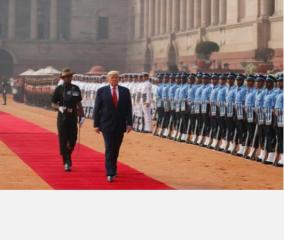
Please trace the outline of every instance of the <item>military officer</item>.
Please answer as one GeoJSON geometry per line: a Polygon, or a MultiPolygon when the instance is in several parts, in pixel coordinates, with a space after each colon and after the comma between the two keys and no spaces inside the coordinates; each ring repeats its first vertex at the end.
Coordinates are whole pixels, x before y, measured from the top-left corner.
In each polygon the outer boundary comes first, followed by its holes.
{"type": "Polygon", "coordinates": [[[68,68],[62,70],[61,77],[64,81],[63,85],[58,86],[55,91],[52,97],[52,107],[58,111],[57,125],[58,129],[59,140],[60,148],[60,152],[63,158],[63,160],[65,171],[71,171],[72,164],[72,160],[71,156],[76,144],[77,138],[77,129],[78,115],[79,117],[79,124],[81,128],[85,120],[85,117],[81,103],[82,99],[81,92],[78,86],[71,84],[72,77],[74,73],[68,68]]]}
{"type": "Polygon", "coordinates": [[[210,115],[209,117],[210,107],[209,102],[210,96],[212,89],[212,87],[210,83],[211,76],[209,74],[205,73],[204,73],[202,77],[203,79],[203,88],[201,92],[201,100],[200,98],[201,104],[202,126],[202,128],[199,137],[198,136],[197,144],[205,146],[207,146],[209,143],[210,127],[211,129],[210,122],[210,115]]]}
{"type": "Polygon", "coordinates": [[[275,161],[275,165],[279,166],[283,166],[283,112],[284,108],[283,103],[283,73],[277,77],[277,79],[278,87],[280,91],[280,92],[276,97],[275,107],[276,123],[276,127],[277,143],[277,147],[278,161],[275,161]]]}
{"type": "Polygon", "coordinates": [[[252,147],[249,154],[248,153],[248,158],[252,159],[256,159],[258,161],[262,161],[262,159],[264,159],[266,152],[265,154],[264,145],[264,135],[265,130],[264,119],[264,108],[263,110],[264,98],[267,90],[264,86],[266,85],[265,84],[266,77],[262,75],[257,75],[256,78],[256,91],[255,104],[256,124],[256,128],[255,132],[256,136],[256,147],[254,148],[252,147]],[[259,147],[260,153],[258,156],[255,156],[256,151],[259,147]]]}
{"type": "Polygon", "coordinates": [[[235,102],[236,88],[235,84],[236,74],[234,73],[229,73],[228,77],[227,78],[227,83],[228,85],[226,91],[226,132],[227,138],[226,136],[227,142],[227,146],[223,150],[229,153],[233,153],[235,149],[236,143],[235,145],[236,131],[235,117],[234,106],[235,102]]]}
{"type": "Polygon", "coordinates": [[[276,135],[275,129],[274,126],[274,117],[273,113],[275,105],[276,97],[277,94],[274,88],[274,84],[276,80],[274,76],[270,75],[268,75],[266,79],[266,86],[267,90],[265,94],[263,106],[264,111],[265,125],[265,148],[264,150],[266,151],[263,157],[261,160],[263,163],[272,164],[274,163],[275,155],[276,135]]]}
{"type": "Polygon", "coordinates": [[[202,82],[202,73],[198,73],[196,77],[197,77],[197,80],[196,85],[197,83],[194,99],[194,110],[196,118],[195,123],[195,127],[193,135],[191,140],[193,144],[196,144],[198,139],[199,134],[200,135],[202,127],[202,123],[201,104],[201,96],[204,85],[202,82]]]}
{"type": "Polygon", "coordinates": [[[219,76],[219,89],[217,95],[217,116],[218,132],[216,137],[217,138],[213,140],[211,147],[216,149],[217,150],[222,150],[226,149],[227,144],[226,135],[226,116],[225,118],[226,112],[226,91],[227,87],[226,83],[227,79],[227,74],[224,73],[219,76]]]}
{"type": "Polygon", "coordinates": [[[217,100],[219,89],[220,91],[219,82],[219,78],[218,74],[214,74],[211,76],[212,84],[212,90],[209,98],[210,104],[210,112],[211,130],[210,139],[205,142],[205,146],[207,146],[211,148],[215,148],[217,146],[218,140],[219,131],[218,124],[217,108],[218,104],[217,100]]]}
{"type": "Polygon", "coordinates": [[[187,142],[187,143],[191,143],[190,138],[194,131],[196,123],[196,116],[194,106],[195,94],[196,90],[199,86],[200,85],[196,84],[196,74],[192,73],[190,73],[188,79],[188,87],[187,102],[188,108],[187,106],[188,117],[187,130],[185,138],[187,142]]]}
{"type": "Polygon", "coordinates": [[[246,83],[247,89],[247,93],[245,99],[245,114],[244,119],[245,117],[245,123],[247,126],[247,133],[245,141],[245,144],[240,148],[238,152],[239,156],[243,156],[247,157],[247,152],[249,153],[250,152],[250,148],[254,148],[256,147],[255,142],[256,137],[255,130],[256,125],[254,109],[255,109],[255,100],[256,96],[255,81],[255,76],[253,75],[248,75],[246,79],[247,85],[246,83]]]}
{"type": "Polygon", "coordinates": [[[141,101],[142,101],[141,104],[143,115],[144,126],[142,130],[142,132],[148,133],[152,133],[152,100],[153,102],[152,95],[152,85],[149,78],[149,74],[147,73],[142,73],[141,76],[143,78],[141,86],[142,90],[141,91],[142,96],[141,101]]]}
{"type": "Polygon", "coordinates": [[[163,115],[164,112],[163,109],[162,93],[164,85],[163,80],[164,76],[163,74],[159,74],[158,77],[158,85],[157,90],[155,96],[156,94],[156,107],[157,117],[156,126],[154,131],[153,134],[157,136],[158,134],[158,130],[162,128],[161,123],[162,123],[163,115]]]}

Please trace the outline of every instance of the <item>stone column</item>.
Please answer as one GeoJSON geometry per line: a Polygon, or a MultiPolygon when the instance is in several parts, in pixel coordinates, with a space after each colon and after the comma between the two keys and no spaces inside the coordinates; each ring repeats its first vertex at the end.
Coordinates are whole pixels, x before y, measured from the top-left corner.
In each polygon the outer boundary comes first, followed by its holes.
{"type": "Polygon", "coordinates": [[[38,0],[31,0],[31,27],[30,38],[33,40],[37,39],[37,34],[38,36],[37,29],[38,31],[37,26],[37,14],[38,10],[37,12],[38,6],[38,0]]]}
{"type": "Polygon", "coordinates": [[[186,27],[187,29],[191,29],[193,28],[194,20],[194,0],[187,0],[186,9],[187,7],[186,14],[186,27]]]}
{"type": "Polygon", "coordinates": [[[167,15],[166,20],[167,32],[170,33],[172,32],[172,0],[166,0],[167,2],[167,15]]]}
{"type": "Polygon", "coordinates": [[[58,3],[57,1],[59,0],[50,0],[50,39],[53,40],[57,40],[58,38],[58,3]]]}
{"type": "Polygon", "coordinates": [[[160,0],[156,0],[155,3],[155,35],[159,35],[160,33],[160,0]]]}
{"type": "Polygon", "coordinates": [[[210,0],[201,0],[201,16],[202,20],[201,25],[203,27],[207,27],[209,25],[210,15],[210,0]]]}
{"type": "Polygon", "coordinates": [[[194,0],[194,28],[198,28],[200,27],[201,19],[201,0],[194,0]]]}
{"type": "Polygon", "coordinates": [[[227,10],[227,0],[220,0],[219,9],[219,15],[220,13],[219,22],[221,24],[225,24],[226,22],[226,18],[227,18],[226,14],[227,10]]]}
{"type": "Polygon", "coordinates": [[[283,0],[275,0],[275,8],[274,15],[280,16],[283,15],[283,0]]]}
{"type": "Polygon", "coordinates": [[[16,2],[15,0],[11,0],[9,1],[8,14],[8,39],[14,39],[16,34],[16,2]]]}
{"type": "Polygon", "coordinates": [[[166,0],[160,0],[160,33],[163,34],[166,32],[166,8],[167,10],[166,5],[166,0]]]}
{"type": "Polygon", "coordinates": [[[149,25],[148,32],[148,36],[152,36],[154,32],[154,3],[153,5],[154,1],[155,0],[150,0],[149,3],[149,9],[148,7],[149,14],[148,27],[149,25]]]}
{"type": "Polygon", "coordinates": [[[211,0],[211,25],[217,25],[219,21],[219,0],[211,0]]]}
{"type": "Polygon", "coordinates": [[[186,31],[186,18],[187,12],[186,14],[187,8],[187,0],[180,0],[180,30],[184,31],[185,29],[186,31]]]}
{"type": "Polygon", "coordinates": [[[146,38],[148,37],[149,21],[149,0],[145,0],[144,3],[144,37],[146,38]]]}
{"type": "Polygon", "coordinates": [[[172,3],[173,1],[172,10],[172,31],[174,31],[174,32],[179,30],[179,21],[178,10],[179,6],[177,0],[173,0],[172,3]]]}
{"type": "Polygon", "coordinates": [[[271,0],[260,0],[260,17],[264,18],[269,17],[270,11],[270,6],[271,0]]]}

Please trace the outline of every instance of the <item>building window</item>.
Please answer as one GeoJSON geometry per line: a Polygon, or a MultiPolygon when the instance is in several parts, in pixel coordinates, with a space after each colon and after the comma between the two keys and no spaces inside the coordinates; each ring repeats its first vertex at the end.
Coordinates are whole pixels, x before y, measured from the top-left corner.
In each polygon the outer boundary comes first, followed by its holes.
{"type": "Polygon", "coordinates": [[[58,1],[58,33],[59,39],[64,40],[69,40],[70,38],[70,32],[71,14],[71,9],[72,9],[70,0],[60,0],[62,1],[58,1]]]}
{"type": "Polygon", "coordinates": [[[245,4],[245,0],[239,0],[238,3],[238,21],[243,21],[241,20],[245,18],[245,13],[246,9],[245,4]]]}
{"type": "Polygon", "coordinates": [[[8,21],[8,0],[0,0],[0,38],[5,38],[7,37],[8,21]]]}
{"type": "Polygon", "coordinates": [[[31,4],[30,0],[17,0],[16,3],[16,38],[19,39],[24,40],[29,38],[30,36],[30,21],[31,11],[30,6],[31,8],[31,4]]]}
{"type": "Polygon", "coordinates": [[[50,0],[38,0],[37,21],[38,19],[38,39],[42,40],[45,39],[49,39],[49,35],[50,9],[50,0]]]}
{"type": "Polygon", "coordinates": [[[97,33],[97,40],[104,40],[108,39],[109,35],[109,18],[107,17],[100,17],[98,18],[97,33]]]}

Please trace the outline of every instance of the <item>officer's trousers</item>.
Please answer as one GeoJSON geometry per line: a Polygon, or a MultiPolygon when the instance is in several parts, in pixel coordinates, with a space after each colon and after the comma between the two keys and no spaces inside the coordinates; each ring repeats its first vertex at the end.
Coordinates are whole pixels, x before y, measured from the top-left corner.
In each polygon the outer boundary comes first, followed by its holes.
{"type": "Polygon", "coordinates": [[[77,139],[78,128],[77,127],[77,117],[73,115],[71,116],[66,116],[66,114],[59,113],[58,116],[57,121],[58,135],[59,139],[60,153],[63,157],[67,155],[71,155],[75,147],[77,139]]]}
{"type": "Polygon", "coordinates": [[[196,115],[196,122],[197,126],[196,127],[196,134],[197,136],[201,134],[203,123],[202,115],[203,114],[199,113],[197,114],[196,115]]]}
{"type": "Polygon", "coordinates": [[[265,138],[265,125],[261,124],[259,126],[258,124],[257,139],[256,143],[257,145],[256,144],[257,147],[261,146],[259,147],[264,148],[265,138]]]}
{"type": "Polygon", "coordinates": [[[185,111],[184,111],[182,112],[181,113],[181,117],[182,121],[181,128],[181,132],[182,134],[186,134],[187,132],[188,125],[189,119],[189,113],[185,111]]]}

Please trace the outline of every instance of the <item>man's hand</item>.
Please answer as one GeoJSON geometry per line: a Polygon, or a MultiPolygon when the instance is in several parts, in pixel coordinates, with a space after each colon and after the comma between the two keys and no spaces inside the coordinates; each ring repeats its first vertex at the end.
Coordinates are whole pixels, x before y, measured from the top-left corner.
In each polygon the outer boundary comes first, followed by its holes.
{"type": "Polygon", "coordinates": [[[127,128],[126,132],[129,133],[132,131],[132,126],[127,126],[127,128]]]}
{"type": "Polygon", "coordinates": [[[99,128],[95,128],[95,132],[98,134],[100,134],[100,129],[99,128]]]}
{"type": "Polygon", "coordinates": [[[58,108],[59,112],[61,112],[63,115],[64,111],[65,113],[66,107],[61,106],[58,108]]]}
{"type": "Polygon", "coordinates": [[[85,117],[81,117],[79,124],[80,129],[81,128],[85,121],[85,117]]]}

